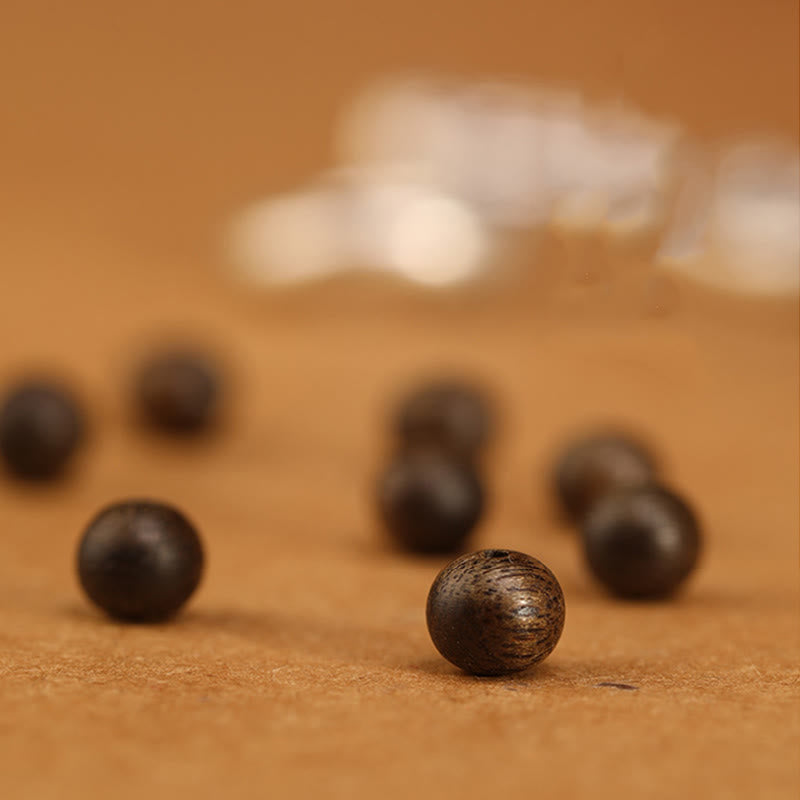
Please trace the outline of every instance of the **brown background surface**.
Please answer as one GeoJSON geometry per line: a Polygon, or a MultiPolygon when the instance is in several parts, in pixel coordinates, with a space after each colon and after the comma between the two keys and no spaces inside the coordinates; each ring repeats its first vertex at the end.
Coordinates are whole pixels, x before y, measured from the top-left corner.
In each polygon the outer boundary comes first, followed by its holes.
{"type": "MultiPolygon", "coordinates": [[[[582,86],[593,99],[623,95],[652,113],[676,116],[701,138],[764,130],[798,137],[797,4],[787,0],[611,2],[309,3],[270,9],[263,3],[50,3],[5,1],[0,26],[0,379],[37,367],[65,374],[81,389],[92,414],[92,443],[65,484],[37,490],[0,482],[0,793],[5,798],[385,796],[390,797],[796,797],[800,785],[798,675],[798,321],[795,301],[755,302],[673,285],[661,314],[651,314],[640,285],[613,272],[588,287],[558,278],[507,290],[432,297],[376,283],[349,281],[284,295],[251,296],[223,281],[215,248],[218,227],[239,203],[305,179],[329,162],[331,124],[342,101],[370,75],[405,68],[429,68],[466,76],[488,74],[582,86]],[[422,620],[425,595],[441,561],[420,561],[389,551],[371,519],[370,481],[386,447],[382,413],[388,398],[409,380],[442,366],[482,375],[504,405],[504,428],[487,467],[494,504],[474,543],[519,548],[542,558],[561,579],[569,603],[565,635],[552,657],[538,670],[512,679],[474,679],[459,673],[435,654],[422,620]],[[544,481],[550,452],[578,425],[617,418],[648,431],[666,455],[669,478],[695,500],[708,529],[706,561],[688,590],[670,605],[626,605],[605,597],[585,575],[574,540],[553,517],[544,481]],[[74,549],[82,528],[99,506],[130,494],[163,497],[185,508],[202,530],[209,554],[206,581],[185,614],[171,626],[121,628],[92,611],[80,595],[73,574],[74,549]],[[131,427],[124,392],[126,371],[142,346],[173,329],[194,334],[219,349],[234,375],[228,428],[207,441],[179,446],[154,441],[131,427]],[[634,684],[637,692],[597,687],[607,681],[634,684]]],[[[563,257],[553,241],[537,251],[546,275],[558,275],[563,257]]],[[[587,244],[586,257],[600,257],[601,243],[587,244]]]]}

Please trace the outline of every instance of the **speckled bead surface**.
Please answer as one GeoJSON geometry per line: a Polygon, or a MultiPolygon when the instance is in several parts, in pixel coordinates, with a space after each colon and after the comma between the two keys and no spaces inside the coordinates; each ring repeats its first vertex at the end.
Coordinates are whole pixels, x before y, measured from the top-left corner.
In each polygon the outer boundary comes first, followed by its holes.
{"type": "Polygon", "coordinates": [[[197,531],[180,511],[164,503],[141,500],[133,500],[113,504],[102,510],[89,524],[81,540],[77,557],[77,566],[80,583],[89,598],[111,616],[122,621],[139,622],[158,622],[173,616],[195,591],[202,577],[204,565],[204,553],[197,531]]]}
{"type": "Polygon", "coordinates": [[[401,447],[422,445],[440,447],[459,457],[472,459],[480,455],[490,438],[494,425],[492,408],[488,397],[480,388],[468,382],[459,380],[443,380],[428,383],[418,387],[404,398],[396,409],[393,426],[398,443],[401,447]]]}
{"type": "Polygon", "coordinates": [[[516,551],[491,549],[460,556],[441,571],[430,589],[427,604],[427,624],[434,645],[447,660],[466,672],[477,675],[502,675],[522,671],[543,660],[553,651],[561,636],[565,619],[565,600],[560,584],[551,571],[538,559],[516,551]]]}
{"type": "Polygon", "coordinates": [[[593,573],[611,592],[626,598],[656,599],[666,597],[675,592],[697,566],[701,550],[701,534],[697,517],[686,501],[671,491],[659,485],[617,491],[598,501],[584,522],[582,533],[587,563],[593,573]]]}
{"type": "Polygon", "coordinates": [[[555,466],[553,474],[554,489],[563,512],[571,519],[579,522],[599,499],[612,490],[643,485],[655,480],[658,468],[656,457],[644,443],[630,435],[618,432],[600,432],[576,439],[564,449],[555,466]]]}

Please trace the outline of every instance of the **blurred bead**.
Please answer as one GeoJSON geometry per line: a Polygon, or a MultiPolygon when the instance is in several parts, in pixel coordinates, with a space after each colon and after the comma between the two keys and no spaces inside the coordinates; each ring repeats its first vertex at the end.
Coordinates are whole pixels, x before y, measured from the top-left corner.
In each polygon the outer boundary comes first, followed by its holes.
{"type": "Polygon", "coordinates": [[[433,382],[419,387],[404,399],[397,410],[394,422],[395,433],[401,445],[431,445],[440,447],[455,455],[471,458],[479,454],[486,444],[491,433],[493,420],[489,401],[478,388],[467,383],[453,380],[433,382]]]}
{"type": "Polygon", "coordinates": [[[18,477],[30,480],[44,480],[53,478],[61,473],[83,437],[85,429],[84,415],[77,402],[66,390],[54,384],[41,381],[30,381],[15,387],[7,396],[0,410],[0,451],[9,470],[18,477]]]}
{"type": "Polygon", "coordinates": [[[558,642],[564,626],[565,614],[564,596],[558,580],[542,562],[522,553],[506,550],[484,550],[458,558],[442,570],[432,585],[427,601],[427,624],[434,645],[445,658],[464,671],[478,675],[503,675],[523,670],[541,661],[550,654],[558,642]]]}
{"type": "Polygon", "coordinates": [[[622,433],[602,432],[578,439],[568,446],[555,466],[554,479],[556,494],[565,513],[572,519],[578,521],[588,512],[596,501],[611,490],[650,483],[655,477],[657,469],[656,459],[644,444],[622,433]]]}
{"type": "Polygon", "coordinates": [[[77,566],[81,585],[90,599],[111,616],[123,621],[140,622],[160,621],[172,617],[188,599],[199,584],[203,572],[204,558],[201,542],[195,529],[183,514],[166,504],[146,501],[128,501],[111,505],[99,513],[89,525],[80,543],[77,566]]]}
{"type": "Polygon", "coordinates": [[[667,489],[655,485],[614,492],[599,500],[587,517],[583,526],[583,538],[587,561],[594,575],[613,593],[628,598],[663,598],[673,593],[695,568],[701,549],[700,530],[695,514],[683,499],[667,489]]]}
{"type": "Polygon", "coordinates": [[[462,547],[481,517],[485,501],[483,487],[473,466],[437,451],[420,449],[398,454],[380,477],[378,485],[378,507],[386,529],[399,545],[410,551],[422,553],[446,553],[458,551],[462,547]]]}
{"type": "Polygon", "coordinates": [[[215,420],[220,392],[220,378],[216,366],[205,356],[188,352],[175,351],[160,354],[144,365],[138,377],[136,388],[136,398],[141,416],[150,425],[161,430],[174,433],[192,433],[209,427],[215,420]]]}

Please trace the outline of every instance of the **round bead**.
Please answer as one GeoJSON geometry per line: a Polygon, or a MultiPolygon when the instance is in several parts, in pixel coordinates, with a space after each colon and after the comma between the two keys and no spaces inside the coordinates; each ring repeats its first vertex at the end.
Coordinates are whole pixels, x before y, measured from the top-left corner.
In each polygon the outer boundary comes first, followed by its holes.
{"type": "Polygon", "coordinates": [[[112,617],[130,622],[151,622],[164,620],[175,614],[194,592],[202,577],[204,562],[203,549],[196,530],[183,514],[167,504],[147,501],[125,501],[108,506],[95,517],[86,529],[78,550],[77,565],[80,582],[89,598],[112,617]]]}
{"type": "Polygon", "coordinates": [[[145,364],[139,373],[136,385],[136,397],[141,417],[149,424],[164,431],[174,433],[191,433],[207,428],[214,420],[218,405],[220,390],[220,381],[217,369],[209,359],[201,355],[188,352],[173,351],[161,354],[145,364]]]}
{"type": "Polygon", "coordinates": [[[378,485],[378,508],[386,528],[393,538],[405,549],[421,553],[450,553],[460,549],[480,519],[484,508],[484,491],[480,480],[473,466],[439,451],[416,450],[398,453],[380,477],[378,485]]]}
{"type": "Polygon", "coordinates": [[[502,675],[524,670],[546,658],[556,646],[562,633],[565,617],[564,596],[558,580],[542,562],[525,554],[508,550],[485,550],[459,557],[440,572],[430,590],[427,603],[427,624],[434,645],[446,659],[464,671],[477,675],[502,675]]]}
{"type": "Polygon", "coordinates": [[[593,508],[583,524],[583,538],[587,562],[595,576],[613,593],[626,598],[662,598],[674,592],[696,566],[701,551],[701,537],[697,518],[687,503],[671,491],[659,486],[649,486],[617,491],[604,497],[593,508]]]}
{"type": "Polygon", "coordinates": [[[554,471],[554,481],[556,492],[563,510],[573,520],[580,521],[599,498],[614,489],[644,485],[654,480],[657,470],[656,459],[645,445],[631,437],[621,433],[605,432],[582,438],[568,446],[559,460],[554,471]]]}
{"type": "Polygon", "coordinates": [[[395,415],[394,428],[399,443],[404,446],[435,445],[462,457],[473,458],[484,448],[490,435],[492,426],[492,414],[489,401],[479,389],[464,382],[454,381],[441,381],[427,384],[415,390],[400,403],[395,415]]]}
{"type": "Polygon", "coordinates": [[[85,430],[84,416],[75,399],[64,389],[57,385],[41,381],[30,381],[16,387],[7,396],[0,409],[0,452],[9,470],[18,477],[31,480],[45,480],[55,477],[63,471],[82,438],[85,430]]]}

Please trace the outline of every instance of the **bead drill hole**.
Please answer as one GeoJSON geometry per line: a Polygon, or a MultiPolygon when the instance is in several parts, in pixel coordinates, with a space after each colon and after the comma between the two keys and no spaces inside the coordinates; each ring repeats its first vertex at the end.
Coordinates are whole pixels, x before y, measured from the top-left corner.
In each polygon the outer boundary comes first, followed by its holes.
{"type": "Polygon", "coordinates": [[[505,550],[489,550],[486,555],[490,558],[504,558],[510,555],[509,551],[505,550]]]}

